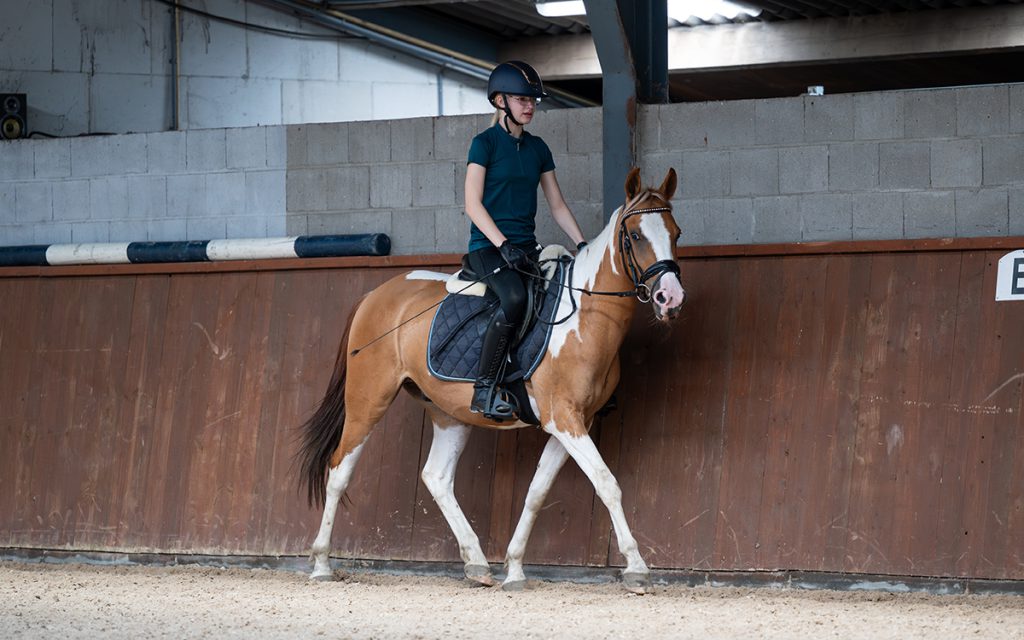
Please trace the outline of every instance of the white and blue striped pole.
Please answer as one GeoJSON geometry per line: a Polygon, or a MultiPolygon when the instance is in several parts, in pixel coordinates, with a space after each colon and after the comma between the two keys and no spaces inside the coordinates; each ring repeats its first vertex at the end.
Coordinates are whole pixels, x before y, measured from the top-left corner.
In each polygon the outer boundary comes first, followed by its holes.
{"type": "Polygon", "coordinates": [[[183,262],[357,256],[384,256],[390,253],[391,243],[388,235],[378,234],[304,236],[275,238],[229,239],[221,240],[75,244],[31,245],[0,247],[0,266],[25,266],[183,262]]]}

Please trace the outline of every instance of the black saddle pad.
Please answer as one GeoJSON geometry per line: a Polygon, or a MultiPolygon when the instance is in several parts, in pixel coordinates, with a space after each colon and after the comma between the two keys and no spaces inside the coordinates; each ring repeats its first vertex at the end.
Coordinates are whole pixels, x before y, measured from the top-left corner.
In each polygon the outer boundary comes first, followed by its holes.
{"type": "MultiPolygon", "coordinates": [[[[484,332],[498,302],[494,295],[476,296],[448,294],[434,314],[428,342],[427,361],[430,372],[440,379],[454,381],[473,381],[477,376],[484,332]]],[[[507,382],[519,379],[528,379],[539,364],[546,349],[552,328],[550,324],[557,309],[563,286],[549,286],[542,296],[538,317],[541,321],[535,322],[515,348],[511,364],[502,380],[507,382]]],[[[565,262],[558,261],[552,281],[562,283],[565,272],[565,262]]]]}

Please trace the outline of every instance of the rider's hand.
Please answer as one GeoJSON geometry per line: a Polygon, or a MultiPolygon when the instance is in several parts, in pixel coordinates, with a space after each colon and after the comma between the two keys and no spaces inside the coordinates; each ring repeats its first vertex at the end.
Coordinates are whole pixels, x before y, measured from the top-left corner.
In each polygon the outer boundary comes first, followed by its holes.
{"type": "Polygon", "coordinates": [[[576,247],[577,253],[589,244],[585,241],[580,241],[582,242],[578,243],[576,247]]]}
{"type": "Polygon", "coordinates": [[[516,270],[527,270],[530,264],[530,259],[526,252],[512,243],[508,239],[499,246],[500,253],[508,266],[516,270]]]}

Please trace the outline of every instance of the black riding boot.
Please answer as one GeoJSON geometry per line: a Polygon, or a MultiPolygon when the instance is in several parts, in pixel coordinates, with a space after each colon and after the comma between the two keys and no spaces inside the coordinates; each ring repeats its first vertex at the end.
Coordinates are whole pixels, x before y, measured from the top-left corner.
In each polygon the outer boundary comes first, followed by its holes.
{"type": "Polygon", "coordinates": [[[506,321],[504,311],[499,307],[488,326],[483,341],[480,364],[470,409],[475,413],[481,413],[487,418],[498,421],[513,420],[517,418],[517,407],[508,400],[503,398],[498,384],[500,375],[504,367],[510,345],[515,335],[516,325],[506,321]]]}

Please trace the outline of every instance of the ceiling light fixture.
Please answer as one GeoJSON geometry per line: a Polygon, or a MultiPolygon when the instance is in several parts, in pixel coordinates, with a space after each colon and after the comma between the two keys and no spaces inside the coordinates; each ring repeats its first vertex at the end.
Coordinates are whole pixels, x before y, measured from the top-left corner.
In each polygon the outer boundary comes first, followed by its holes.
{"type": "MultiPolygon", "coordinates": [[[[669,17],[678,22],[684,23],[693,18],[698,18],[704,21],[710,21],[716,14],[731,20],[741,15],[757,17],[763,10],[727,0],[667,0],[667,12],[669,17]]],[[[546,17],[559,17],[582,16],[586,15],[585,3],[581,0],[553,0],[544,2],[536,2],[537,13],[546,17]]]]}

